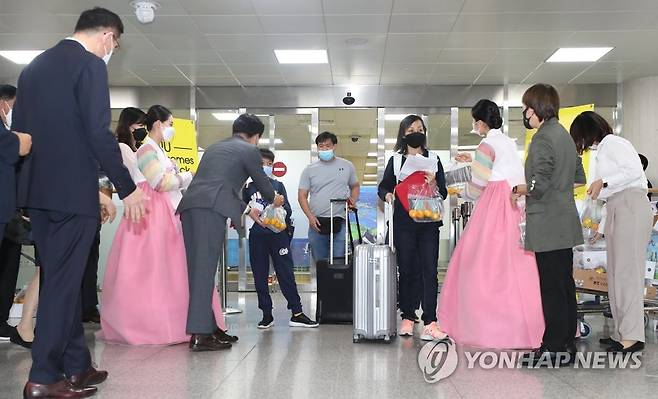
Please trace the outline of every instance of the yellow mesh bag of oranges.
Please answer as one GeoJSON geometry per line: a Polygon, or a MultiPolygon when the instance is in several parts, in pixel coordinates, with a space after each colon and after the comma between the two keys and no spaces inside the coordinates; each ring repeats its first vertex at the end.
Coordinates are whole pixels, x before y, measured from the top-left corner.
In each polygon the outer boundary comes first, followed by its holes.
{"type": "Polygon", "coordinates": [[[283,231],[287,228],[286,221],[287,212],[281,207],[276,207],[272,205],[268,205],[261,214],[261,221],[263,225],[276,233],[283,231]]]}
{"type": "Polygon", "coordinates": [[[592,236],[598,231],[600,223],[602,219],[602,204],[599,200],[594,200],[588,196],[585,202],[581,218],[582,227],[585,230],[586,236],[592,236]]]}
{"type": "Polygon", "coordinates": [[[443,198],[440,194],[437,187],[426,184],[411,185],[408,192],[409,210],[409,215],[415,222],[427,223],[438,222],[442,219],[443,207],[443,198]]]}

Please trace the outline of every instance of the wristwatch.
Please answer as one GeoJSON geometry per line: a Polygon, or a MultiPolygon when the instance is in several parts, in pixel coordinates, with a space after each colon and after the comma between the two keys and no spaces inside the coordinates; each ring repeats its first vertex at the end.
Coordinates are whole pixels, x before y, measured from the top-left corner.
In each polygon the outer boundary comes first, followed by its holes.
{"type": "Polygon", "coordinates": [[[603,188],[607,188],[608,187],[608,183],[607,182],[603,182],[603,188]]]}
{"type": "Polygon", "coordinates": [[[518,188],[518,186],[514,186],[512,190],[512,193],[517,194],[518,188]]]}

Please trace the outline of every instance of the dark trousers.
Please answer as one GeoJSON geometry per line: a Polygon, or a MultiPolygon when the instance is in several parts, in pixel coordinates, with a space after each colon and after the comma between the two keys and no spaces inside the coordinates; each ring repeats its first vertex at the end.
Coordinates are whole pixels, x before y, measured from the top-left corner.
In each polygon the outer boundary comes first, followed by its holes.
{"type": "Polygon", "coordinates": [[[42,263],[43,278],[40,292],[35,337],[32,349],[33,362],[29,378],[31,382],[42,384],[51,384],[62,380],[64,375],[68,377],[88,370],[91,366],[91,357],[85,341],[82,317],[81,285],[91,246],[98,224],[97,218],[54,211],[30,210],[33,235],[42,263]]]}
{"type": "Polygon", "coordinates": [[[189,293],[189,303],[186,330],[187,334],[212,334],[218,329],[212,307],[212,293],[215,288],[215,277],[217,270],[218,261],[224,245],[227,218],[209,209],[194,208],[182,212],[181,218],[187,258],[189,293]]]}
{"type": "Polygon", "coordinates": [[[540,282],[540,287],[545,324],[545,330],[542,344],[551,351],[564,351],[568,345],[572,344],[575,338],[577,322],[577,307],[575,287],[573,276],[573,255],[572,248],[536,253],[536,260],[538,267],[540,282]]]}
{"type": "Polygon", "coordinates": [[[399,305],[403,319],[416,320],[415,312],[418,307],[418,298],[421,297],[421,303],[423,310],[422,319],[426,325],[437,320],[436,311],[437,307],[438,281],[439,231],[435,224],[419,224],[412,230],[395,230],[394,235],[394,243],[396,248],[399,276],[399,305]]]}
{"type": "Polygon", "coordinates": [[[20,259],[22,246],[13,242],[8,239],[2,239],[0,246],[0,328],[7,321],[13,302],[15,294],[17,279],[19,272],[20,259]]]}
{"type": "Polygon", "coordinates": [[[101,226],[99,223],[90,251],[83,278],[82,287],[82,313],[83,317],[92,316],[98,312],[98,296],[97,292],[98,274],[98,268],[101,226]]]}
{"type": "Polygon", "coordinates": [[[302,312],[301,300],[299,296],[294,274],[294,264],[290,248],[290,237],[285,231],[277,234],[250,234],[249,241],[249,249],[251,266],[258,298],[258,306],[265,313],[271,313],[272,307],[272,302],[268,287],[268,280],[270,261],[271,257],[276,275],[282,292],[288,303],[288,307],[294,315],[302,312]]]}

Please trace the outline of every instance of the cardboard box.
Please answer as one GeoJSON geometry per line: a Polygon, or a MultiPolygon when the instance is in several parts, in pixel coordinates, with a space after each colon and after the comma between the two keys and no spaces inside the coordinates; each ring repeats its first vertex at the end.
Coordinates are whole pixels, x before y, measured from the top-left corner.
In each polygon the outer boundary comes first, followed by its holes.
{"type": "Polygon", "coordinates": [[[653,300],[657,300],[658,298],[658,288],[654,286],[647,286],[645,289],[645,299],[653,300]]]}
{"type": "Polygon", "coordinates": [[[576,267],[574,269],[573,275],[575,282],[577,288],[599,291],[603,293],[607,293],[608,288],[607,277],[607,273],[600,273],[594,270],[590,269],[584,269],[576,267]]]}
{"type": "Polygon", "coordinates": [[[607,252],[604,250],[594,250],[586,249],[579,247],[574,250],[574,263],[575,267],[583,269],[597,269],[595,268],[600,267],[607,268],[607,252]]]}

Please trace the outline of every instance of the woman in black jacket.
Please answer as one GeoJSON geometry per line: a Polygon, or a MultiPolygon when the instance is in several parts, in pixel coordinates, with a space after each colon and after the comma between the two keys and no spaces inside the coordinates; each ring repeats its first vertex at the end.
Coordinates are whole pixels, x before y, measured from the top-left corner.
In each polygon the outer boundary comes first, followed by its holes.
{"type": "Polygon", "coordinates": [[[398,175],[408,156],[419,155],[436,158],[438,169],[436,173],[427,172],[426,181],[431,185],[436,185],[444,199],[447,195],[444,173],[440,158],[427,150],[427,131],[421,117],[417,115],[410,115],[401,120],[394,156],[389,159],[383,178],[378,187],[379,197],[384,201],[394,204],[394,227],[395,243],[399,273],[399,305],[403,320],[399,332],[400,336],[412,336],[417,307],[422,303],[423,313],[422,318],[425,325],[420,339],[432,341],[446,336],[438,329],[436,312],[438,287],[437,273],[439,250],[439,229],[442,225],[441,221],[426,223],[418,223],[411,218],[399,201],[394,201],[395,197],[394,190],[399,182],[398,175]]]}

